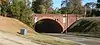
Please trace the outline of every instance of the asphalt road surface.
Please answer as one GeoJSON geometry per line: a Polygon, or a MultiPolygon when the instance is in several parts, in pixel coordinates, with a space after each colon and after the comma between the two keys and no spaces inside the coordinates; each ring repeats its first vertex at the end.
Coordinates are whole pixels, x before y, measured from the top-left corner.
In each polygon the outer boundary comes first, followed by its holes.
{"type": "Polygon", "coordinates": [[[100,45],[100,38],[96,38],[88,37],[78,36],[65,34],[52,33],[43,33],[41,34],[52,36],[61,38],[71,40],[78,43],[85,45],[100,45]]]}

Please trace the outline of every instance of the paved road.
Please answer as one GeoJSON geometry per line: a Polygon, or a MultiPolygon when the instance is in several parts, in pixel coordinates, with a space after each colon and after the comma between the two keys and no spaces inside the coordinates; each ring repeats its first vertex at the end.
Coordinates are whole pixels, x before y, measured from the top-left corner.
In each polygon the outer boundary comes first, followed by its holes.
{"type": "Polygon", "coordinates": [[[100,45],[100,39],[98,38],[87,37],[77,36],[64,34],[51,33],[42,33],[45,35],[53,36],[65,39],[68,39],[73,41],[76,42],[86,45],[100,45]]]}
{"type": "Polygon", "coordinates": [[[41,44],[37,44],[32,42],[31,41],[21,37],[10,34],[6,33],[0,32],[0,45],[39,45],[41,44]]]}

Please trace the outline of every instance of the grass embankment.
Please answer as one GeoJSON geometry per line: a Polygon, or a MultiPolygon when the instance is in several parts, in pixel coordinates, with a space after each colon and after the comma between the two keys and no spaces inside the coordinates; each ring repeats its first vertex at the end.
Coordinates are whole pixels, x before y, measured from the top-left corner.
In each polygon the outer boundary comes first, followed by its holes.
{"type": "Polygon", "coordinates": [[[23,23],[15,19],[11,18],[4,17],[0,16],[0,31],[6,32],[9,33],[23,37],[28,39],[34,42],[39,43],[45,45],[50,45],[48,44],[53,45],[80,45],[78,44],[73,42],[69,40],[66,40],[54,37],[42,35],[37,33],[34,31],[32,31],[34,30],[23,23]],[[26,28],[28,30],[28,34],[26,35],[18,35],[20,34],[16,33],[20,31],[20,28],[26,28]]]}
{"type": "Polygon", "coordinates": [[[83,34],[87,34],[89,37],[89,35],[92,36],[99,36],[100,38],[100,17],[87,17],[82,19],[81,19],[77,21],[68,28],[68,31],[71,32],[75,32],[83,34]]]}
{"type": "Polygon", "coordinates": [[[80,44],[73,42],[69,40],[62,39],[55,37],[49,36],[38,34],[32,34],[30,36],[30,34],[25,36],[21,35],[20,36],[28,39],[32,39],[30,40],[37,43],[44,45],[80,45],[80,44]],[[34,40],[35,40],[36,41],[34,41],[34,40]]]}
{"type": "Polygon", "coordinates": [[[0,30],[1,30],[12,33],[17,34],[19,34],[16,32],[20,32],[21,27],[22,28],[26,28],[28,31],[28,33],[33,33],[34,32],[35,33],[32,29],[23,23],[18,20],[11,18],[4,17],[0,16],[0,30]]]}

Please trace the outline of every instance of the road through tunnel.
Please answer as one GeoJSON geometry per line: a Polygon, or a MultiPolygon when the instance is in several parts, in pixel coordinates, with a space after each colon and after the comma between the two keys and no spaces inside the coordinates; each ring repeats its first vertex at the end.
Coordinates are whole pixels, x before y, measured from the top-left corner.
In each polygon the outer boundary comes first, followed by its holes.
{"type": "Polygon", "coordinates": [[[43,20],[39,20],[39,21],[35,23],[34,28],[36,32],[41,33],[61,33],[63,31],[63,27],[56,21],[51,19],[41,19],[43,20]]]}

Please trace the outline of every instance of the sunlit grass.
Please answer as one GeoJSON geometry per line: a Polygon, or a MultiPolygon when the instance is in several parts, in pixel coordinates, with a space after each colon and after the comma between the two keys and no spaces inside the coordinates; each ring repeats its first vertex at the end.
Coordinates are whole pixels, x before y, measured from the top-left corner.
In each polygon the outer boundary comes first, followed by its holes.
{"type": "Polygon", "coordinates": [[[69,40],[62,39],[54,37],[43,35],[39,34],[34,31],[33,30],[33,29],[29,27],[25,24],[21,22],[18,20],[11,18],[4,17],[0,16],[0,31],[6,33],[16,35],[21,37],[26,38],[32,41],[33,42],[34,42],[44,45],[80,45],[69,40]],[[16,32],[19,32],[20,30],[20,28],[26,28],[28,30],[28,34],[26,35],[21,35],[16,32]]]}
{"type": "Polygon", "coordinates": [[[45,45],[81,45],[79,44],[78,44],[69,40],[61,39],[56,37],[48,36],[40,34],[30,34],[23,36],[24,35],[19,35],[19,36],[29,39],[34,42],[45,45]]]}

